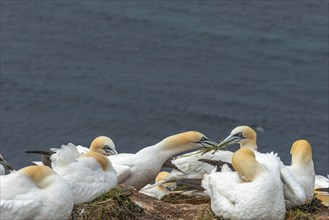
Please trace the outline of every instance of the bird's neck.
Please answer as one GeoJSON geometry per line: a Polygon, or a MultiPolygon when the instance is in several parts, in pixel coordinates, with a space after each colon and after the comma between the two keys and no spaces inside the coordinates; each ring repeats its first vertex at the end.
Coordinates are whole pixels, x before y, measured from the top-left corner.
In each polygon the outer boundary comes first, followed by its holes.
{"type": "Polygon", "coordinates": [[[159,150],[164,156],[165,154],[167,159],[168,158],[181,153],[188,151],[197,149],[199,146],[196,144],[192,143],[188,143],[177,140],[177,141],[173,138],[167,138],[157,144],[157,147],[159,150]]]}
{"type": "Polygon", "coordinates": [[[240,148],[249,148],[255,150],[257,150],[257,145],[256,140],[248,140],[248,141],[240,143],[240,148]]]}
{"type": "Polygon", "coordinates": [[[292,161],[291,165],[292,169],[297,170],[295,171],[300,170],[303,172],[304,172],[309,169],[310,170],[314,169],[313,159],[307,160],[297,157],[292,157],[292,161]]]}
{"type": "Polygon", "coordinates": [[[192,150],[197,148],[199,147],[195,144],[191,143],[187,144],[185,143],[176,142],[172,139],[167,139],[167,138],[162,141],[152,146],[145,148],[136,153],[142,157],[152,157],[152,159],[157,161],[162,164],[169,158],[177,154],[179,154],[186,151],[192,150]]]}

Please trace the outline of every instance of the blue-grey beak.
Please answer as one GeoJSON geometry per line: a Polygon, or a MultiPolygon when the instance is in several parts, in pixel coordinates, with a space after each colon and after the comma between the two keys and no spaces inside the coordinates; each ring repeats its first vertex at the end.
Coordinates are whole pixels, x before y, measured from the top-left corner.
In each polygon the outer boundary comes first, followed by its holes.
{"type": "Polygon", "coordinates": [[[203,136],[199,142],[196,142],[200,144],[204,147],[207,148],[210,148],[215,147],[219,144],[211,140],[204,136],[204,138],[203,136]]]}
{"type": "Polygon", "coordinates": [[[229,136],[225,138],[222,142],[218,144],[218,148],[224,147],[237,143],[242,139],[243,139],[243,137],[234,135],[232,134],[229,135],[229,136]]]}
{"type": "Polygon", "coordinates": [[[16,170],[3,158],[1,154],[0,155],[0,164],[7,169],[11,171],[12,171],[16,170]]]}
{"type": "Polygon", "coordinates": [[[113,155],[117,155],[118,153],[116,150],[111,148],[107,145],[105,145],[104,148],[103,148],[106,153],[107,156],[113,155]]]}

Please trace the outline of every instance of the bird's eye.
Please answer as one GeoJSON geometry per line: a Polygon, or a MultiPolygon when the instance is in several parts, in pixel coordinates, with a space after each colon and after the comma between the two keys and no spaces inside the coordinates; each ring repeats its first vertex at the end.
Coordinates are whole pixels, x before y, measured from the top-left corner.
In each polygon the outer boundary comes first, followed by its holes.
{"type": "Polygon", "coordinates": [[[242,132],[240,132],[236,134],[236,136],[241,137],[242,137],[242,132]]]}

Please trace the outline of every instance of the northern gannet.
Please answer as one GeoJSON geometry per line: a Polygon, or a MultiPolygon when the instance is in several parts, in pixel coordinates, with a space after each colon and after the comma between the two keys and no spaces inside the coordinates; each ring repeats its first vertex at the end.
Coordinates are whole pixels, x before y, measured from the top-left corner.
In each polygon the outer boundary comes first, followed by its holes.
{"type": "MultiPolygon", "coordinates": [[[[113,142],[109,137],[105,136],[97,136],[91,143],[89,148],[84,147],[80,145],[75,145],[71,143],[69,143],[66,145],[61,145],[64,146],[75,146],[79,153],[86,153],[90,151],[93,151],[107,156],[112,155],[118,154],[115,148],[115,146],[113,142]]],[[[37,165],[42,165],[51,166],[50,156],[56,153],[59,149],[57,148],[50,148],[50,151],[25,151],[25,153],[32,153],[41,154],[42,162],[38,161],[32,161],[37,165]]]]}
{"type": "MultiPolygon", "coordinates": [[[[165,182],[177,181],[184,179],[202,179],[205,173],[210,173],[214,168],[214,166],[200,161],[200,159],[215,160],[219,160],[226,163],[231,163],[233,152],[229,151],[210,151],[204,154],[198,151],[189,153],[182,155],[171,161],[179,170],[175,169],[171,171],[170,175],[158,183],[153,186],[159,185],[165,182]]],[[[251,128],[247,126],[238,126],[231,131],[230,135],[221,142],[218,146],[218,148],[224,147],[232,144],[239,143],[241,148],[246,147],[250,148],[256,151],[257,150],[256,137],[256,132],[251,128]]],[[[258,157],[257,158],[261,157],[261,154],[257,153],[258,157]]]]}
{"type": "Polygon", "coordinates": [[[90,148],[88,148],[81,146],[80,145],[76,146],[79,153],[86,153],[90,151],[91,150],[95,151],[104,155],[117,155],[118,153],[116,150],[114,142],[109,137],[105,136],[100,136],[96,138],[91,142],[90,148]]]}
{"type": "Polygon", "coordinates": [[[1,220],[26,219],[68,219],[73,208],[73,194],[67,182],[50,168],[46,166],[28,166],[17,171],[0,177],[0,189],[1,193],[0,208],[1,220]]]}
{"type": "Polygon", "coordinates": [[[208,147],[218,145],[199,132],[192,131],[182,133],[170,136],[152,146],[146,147],[134,154],[121,154],[110,156],[109,157],[114,167],[117,172],[119,183],[134,187],[139,190],[152,181],[160,171],[163,165],[167,159],[177,154],[203,147],[208,147]],[[120,170],[117,169],[119,166],[120,170]]]}
{"type": "Polygon", "coordinates": [[[16,170],[5,160],[1,154],[0,155],[0,175],[4,175],[6,174],[6,170],[9,170],[7,171],[12,172],[16,170]]]}
{"type": "Polygon", "coordinates": [[[315,180],[315,184],[314,189],[315,197],[320,200],[321,200],[322,204],[328,207],[329,205],[329,175],[326,176],[328,177],[325,177],[321,175],[316,175],[315,180]]]}
{"type": "Polygon", "coordinates": [[[257,151],[257,135],[255,131],[251,128],[247,126],[238,126],[231,131],[230,135],[225,138],[218,146],[218,147],[222,147],[231,145],[236,143],[240,144],[240,149],[243,148],[248,148],[252,150],[254,152],[256,160],[260,163],[264,165],[270,170],[272,170],[273,169],[276,173],[276,161],[270,160],[268,160],[267,154],[261,153],[257,151]]]}
{"type": "Polygon", "coordinates": [[[314,167],[312,157],[312,148],[309,142],[305,140],[298,140],[293,143],[290,151],[291,157],[291,166],[282,166],[281,173],[281,178],[283,182],[284,186],[284,193],[286,201],[286,206],[289,207],[297,206],[309,203],[313,199],[314,191],[315,174],[314,167]]]}
{"type": "MultiPolygon", "coordinates": [[[[200,172],[203,177],[203,173],[199,171],[202,171],[208,173],[213,170],[213,166],[200,161],[200,159],[204,159],[219,160],[226,163],[231,163],[233,152],[229,151],[224,151],[220,150],[218,151],[210,151],[206,153],[198,152],[193,152],[185,154],[176,158],[172,162],[178,169],[182,171],[186,174],[195,176],[196,177],[200,176],[200,172]]],[[[230,135],[221,142],[217,147],[219,148],[238,143],[240,144],[240,148],[247,147],[257,151],[256,136],[256,132],[251,128],[247,126],[238,126],[231,131],[230,135]]]]}
{"type": "Polygon", "coordinates": [[[90,151],[81,155],[80,154],[75,146],[62,146],[62,148],[56,153],[51,156],[50,159],[52,161],[51,165],[54,170],[68,182],[72,190],[74,197],[74,204],[78,204],[92,201],[99,196],[103,194],[117,185],[117,178],[116,173],[111,163],[107,157],[99,153],[103,151],[102,145],[99,150],[94,148],[90,151]]]}
{"type": "Polygon", "coordinates": [[[231,163],[231,159],[234,152],[228,151],[220,151],[215,152],[211,151],[204,153],[200,151],[195,151],[181,155],[170,161],[176,168],[173,169],[168,176],[167,176],[160,181],[153,185],[148,186],[147,189],[163,184],[167,182],[174,182],[185,179],[202,179],[204,174],[209,173],[214,169],[214,165],[209,164],[201,161],[202,159],[219,161],[227,163],[231,163]]]}
{"type": "Polygon", "coordinates": [[[242,148],[247,147],[257,151],[257,145],[256,143],[257,139],[257,135],[255,131],[251,128],[248,126],[238,126],[231,131],[230,135],[225,138],[221,143],[219,143],[218,147],[222,147],[238,143],[240,144],[240,148],[242,148]]]}
{"type": "Polygon", "coordinates": [[[280,161],[275,154],[265,154],[267,159],[272,161],[272,170],[266,169],[268,168],[255,159],[255,152],[249,148],[241,148],[233,154],[232,165],[237,172],[232,172],[225,164],[223,167],[221,172],[214,172],[208,175],[206,174],[202,182],[202,186],[206,189],[205,191],[211,198],[211,207],[215,214],[226,219],[262,219],[266,220],[273,219],[283,219],[285,215],[285,206],[283,194],[283,187],[280,178],[280,161]]]}
{"type": "MultiPolygon", "coordinates": [[[[160,200],[163,196],[170,194],[177,186],[176,183],[164,183],[164,184],[156,186],[157,187],[150,187],[151,185],[149,184],[147,185],[139,191],[140,193],[156,198],[160,200]],[[151,188],[149,189],[144,189],[146,188],[151,188]]],[[[156,183],[167,177],[169,174],[169,173],[165,171],[161,171],[157,176],[155,180],[155,184],[156,183]]]]}

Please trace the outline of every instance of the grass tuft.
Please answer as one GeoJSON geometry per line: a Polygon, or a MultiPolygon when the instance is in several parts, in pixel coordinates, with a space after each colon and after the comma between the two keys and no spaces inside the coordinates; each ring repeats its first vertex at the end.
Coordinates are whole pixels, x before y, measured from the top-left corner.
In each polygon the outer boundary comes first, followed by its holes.
{"type": "Polygon", "coordinates": [[[220,220],[220,218],[216,216],[212,210],[211,210],[210,206],[208,207],[207,207],[203,210],[205,211],[200,212],[196,218],[196,220],[220,220]]]}
{"type": "Polygon", "coordinates": [[[120,220],[127,219],[132,219],[139,216],[143,216],[144,213],[142,209],[133,202],[131,200],[129,197],[130,193],[121,189],[116,187],[111,190],[93,201],[89,203],[80,204],[75,206],[71,215],[70,220],[86,220],[84,219],[93,220],[97,220],[116,219],[120,220]]]}
{"type": "Polygon", "coordinates": [[[314,197],[312,201],[308,204],[292,208],[287,209],[286,215],[285,218],[287,220],[313,220],[315,219],[314,214],[315,213],[322,210],[325,206],[322,203],[321,205],[321,201],[314,197]]]}

